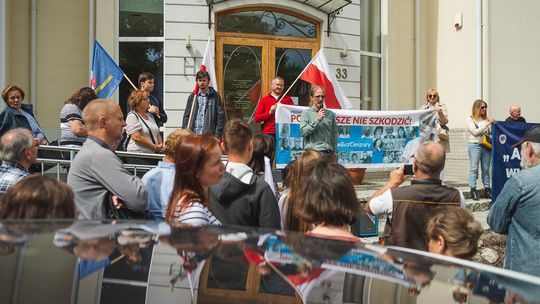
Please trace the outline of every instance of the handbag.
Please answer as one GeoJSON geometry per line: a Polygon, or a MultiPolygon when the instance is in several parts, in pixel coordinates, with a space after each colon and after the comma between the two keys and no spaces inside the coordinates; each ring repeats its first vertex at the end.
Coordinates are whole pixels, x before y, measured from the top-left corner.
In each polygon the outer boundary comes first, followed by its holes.
{"type": "Polygon", "coordinates": [[[480,145],[484,148],[490,150],[492,149],[492,136],[489,134],[483,134],[479,142],[480,145]]]}
{"type": "Polygon", "coordinates": [[[437,131],[437,135],[440,141],[449,141],[448,127],[444,125],[440,125],[439,129],[437,131]]]}
{"type": "MultiPolygon", "coordinates": [[[[479,141],[479,145],[486,149],[491,150],[492,148],[492,136],[488,132],[489,129],[486,129],[479,141]]],[[[477,129],[478,127],[478,125],[473,121],[474,124],[477,129]]]]}
{"type": "Polygon", "coordinates": [[[142,212],[134,211],[124,207],[118,209],[114,205],[112,199],[112,192],[107,192],[103,202],[105,209],[106,218],[110,219],[121,220],[146,220],[150,219],[148,209],[142,212]]]}

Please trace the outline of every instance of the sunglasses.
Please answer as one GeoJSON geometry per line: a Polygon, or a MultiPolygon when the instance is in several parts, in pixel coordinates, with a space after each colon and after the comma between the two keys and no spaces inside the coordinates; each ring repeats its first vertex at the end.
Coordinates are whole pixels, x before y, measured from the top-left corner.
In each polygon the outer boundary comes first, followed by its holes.
{"type": "Polygon", "coordinates": [[[486,109],[488,107],[486,106],[481,106],[480,109],[486,109]]]}
{"type": "Polygon", "coordinates": [[[428,98],[435,98],[439,96],[436,95],[428,95],[428,98]]]}

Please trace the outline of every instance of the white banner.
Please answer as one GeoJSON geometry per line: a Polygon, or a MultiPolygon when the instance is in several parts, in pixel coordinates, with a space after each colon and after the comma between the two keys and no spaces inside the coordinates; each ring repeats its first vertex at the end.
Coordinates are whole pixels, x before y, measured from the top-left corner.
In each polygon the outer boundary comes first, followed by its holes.
{"type": "MultiPolygon", "coordinates": [[[[404,162],[408,163],[418,147],[423,142],[436,139],[437,117],[435,110],[389,111],[370,111],[331,109],[336,115],[336,121],[339,129],[338,148],[338,163],[348,168],[387,167],[395,167],[404,162]]],[[[300,116],[307,107],[284,105],[278,105],[276,112],[276,168],[283,168],[291,161],[295,159],[304,151],[303,144],[303,139],[300,132],[300,116]]]]}

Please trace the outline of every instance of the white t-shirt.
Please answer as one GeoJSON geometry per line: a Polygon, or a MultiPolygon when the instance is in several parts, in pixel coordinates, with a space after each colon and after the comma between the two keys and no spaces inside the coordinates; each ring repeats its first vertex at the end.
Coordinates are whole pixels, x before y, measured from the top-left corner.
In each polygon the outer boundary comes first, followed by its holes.
{"type": "MultiPolygon", "coordinates": [[[[130,112],[127,116],[126,121],[126,132],[128,136],[132,135],[137,131],[141,133],[144,137],[148,139],[152,142],[153,141],[149,138],[153,138],[155,143],[158,144],[158,140],[159,128],[152,115],[147,115],[147,119],[144,119],[142,116],[134,114],[134,112],[130,112]],[[144,120],[145,124],[139,119],[144,120]],[[146,124],[148,127],[147,129],[146,124]]],[[[128,152],[151,153],[155,153],[155,151],[139,145],[134,140],[130,140],[126,149],[128,152]]]]}

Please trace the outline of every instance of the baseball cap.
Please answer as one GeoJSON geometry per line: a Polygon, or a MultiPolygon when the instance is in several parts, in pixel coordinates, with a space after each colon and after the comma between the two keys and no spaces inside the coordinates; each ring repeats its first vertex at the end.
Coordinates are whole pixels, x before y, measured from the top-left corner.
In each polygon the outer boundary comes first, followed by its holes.
{"type": "Polygon", "coordinates": [[[512,146],[512,147],[516,147],[521,145],[524,142],[528,141],[533,142],[540,143],[540,126],[536,126],[526,131],[522,139],[517,143],[512,146]]]}

